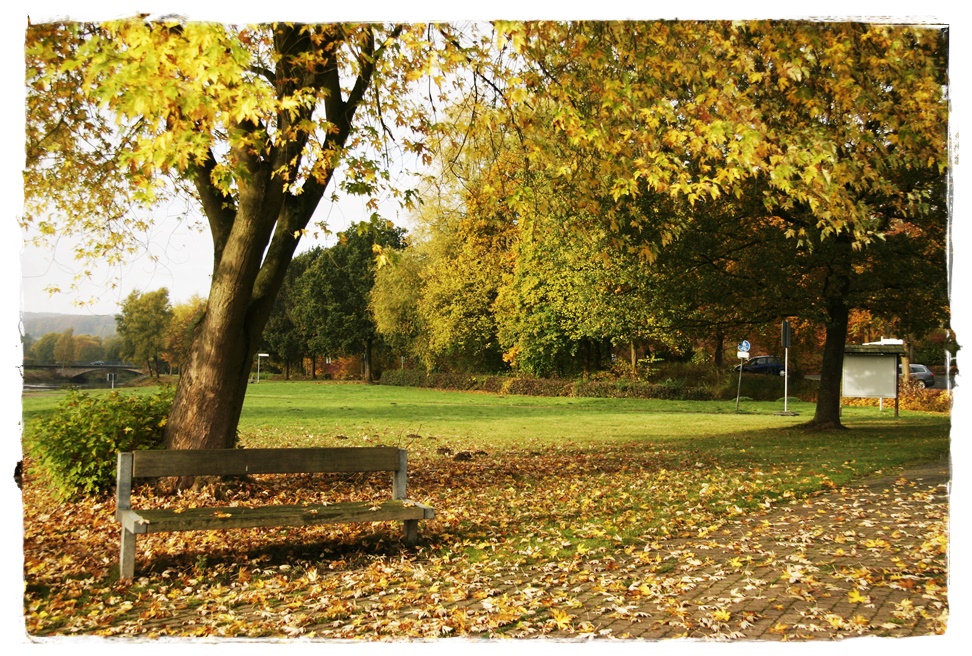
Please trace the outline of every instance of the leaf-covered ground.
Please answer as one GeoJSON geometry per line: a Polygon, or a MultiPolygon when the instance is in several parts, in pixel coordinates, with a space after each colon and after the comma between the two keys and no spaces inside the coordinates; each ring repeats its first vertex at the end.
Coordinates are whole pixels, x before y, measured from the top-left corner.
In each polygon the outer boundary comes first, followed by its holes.
{"type": "MultiPolygon", "coordinates": [[[[459,636],[482,638],[667,638],[802,640],[868,635],[897,636],[941,633],[947,625],[948,496],[938,465],[924,475],[893,478],[871,488],[835,484],[842,471],[788,461],[777,466],[720,458],[716,452],[640,443],[585,446],[524,445],[491,452],[486,444],[459,452],[418,437],[410,448],[409,497],[435,507],[437,518],[420,523],[420,546],[413,551],[402,546],[400,525],[382,524],[165,534],[139,538],[136,579],[117,581],[118,528],[111,499],[56,504],[36,479],[28,461],[25,482],[25,618],[30,635],[207,636],[389,640],[459,636]]],[[[221,483],[168,498],[142,487],[137,504],[193,506],[380,498],[391,488],[385,476],[364,475],[335,477],[316,475],[221,483]]]]}

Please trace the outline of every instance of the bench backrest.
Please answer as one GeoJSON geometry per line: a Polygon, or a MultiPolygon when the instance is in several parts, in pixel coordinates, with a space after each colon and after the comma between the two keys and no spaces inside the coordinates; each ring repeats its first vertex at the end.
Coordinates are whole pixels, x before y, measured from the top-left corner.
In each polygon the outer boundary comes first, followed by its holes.
{"type": "Polygon", "coordinates": [[[118,453],[116,498],[118,511],[131,509],[132,480],[138,478],[216,476],[228,476],[253,474],[394,472],[392,483],[392,499],[405,499],[407,480],[407,450],[390,447],[345,448],[228,449],[224,450],[147,450],[118,453]]]}
{"type": "Polygon", "coordinates": [[[132,478],[179,476],[227,476],[255,474],[382,472],[396,472],[405,467],[405,450],[392,447],[375,447],[351,448],[222,449],[212,450],[146,450],[132,452],[132,478]]]}

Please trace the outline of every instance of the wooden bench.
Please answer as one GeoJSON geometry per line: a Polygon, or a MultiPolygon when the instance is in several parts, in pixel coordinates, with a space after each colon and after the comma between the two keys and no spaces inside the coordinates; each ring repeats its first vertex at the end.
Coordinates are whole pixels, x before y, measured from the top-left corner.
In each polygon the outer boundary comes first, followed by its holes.
{"type": "Polygon", "coordinates": [[[147,533],[265,527],[302,526],[332,523],[403,521],[405,544],[415,546],[418,535],[418,520],[434,518],[433,508],[406,499],[407,450],[395,448],[325,448],[140,451],[119,453],[117,464],[117,518],[121,525],[120,578],[132,578],[134,574],[137,535],[147,533]],[[234,476],[268,474],[320,473],[346,473],[369,472],[393,472],[391,499],[382,501],[299,505],[268,505],[257,507],[215,507],[180,509],[134,509],[131,505],[133,481],[138,478],[217,476],[234,476]]]}

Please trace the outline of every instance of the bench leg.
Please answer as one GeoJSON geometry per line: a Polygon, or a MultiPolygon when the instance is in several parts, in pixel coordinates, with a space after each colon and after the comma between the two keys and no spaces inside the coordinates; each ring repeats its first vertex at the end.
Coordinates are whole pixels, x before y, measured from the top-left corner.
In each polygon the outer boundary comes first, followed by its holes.
{"type": "Polygon", "coordinates": [[[417,544],[418,536],[418,520],[404,520],[404,526],[405,542],[407,546],[412,547],[417,544]]]}
{"type": "Polygon", "coordinates": [[[130,579],[134,577],[136,545],[137,535],[123,528],[121,530],[121,543],[119,567],[119,577],[122,579],[130,579]]]}

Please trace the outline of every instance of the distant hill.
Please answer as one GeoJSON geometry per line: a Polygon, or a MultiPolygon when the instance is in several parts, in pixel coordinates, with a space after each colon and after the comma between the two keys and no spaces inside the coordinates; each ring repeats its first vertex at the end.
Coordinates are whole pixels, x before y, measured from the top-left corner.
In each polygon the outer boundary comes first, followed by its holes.
{"type": "Polygon", "coordinates": [[[79,335],[83,334],[106,338],[116,334],[115,315],[70,314],[23,312],[24,331],[30,336],[37,339],[50,332],[61,333],[70,328],[74,328],[74,334],[79,335]]]}

